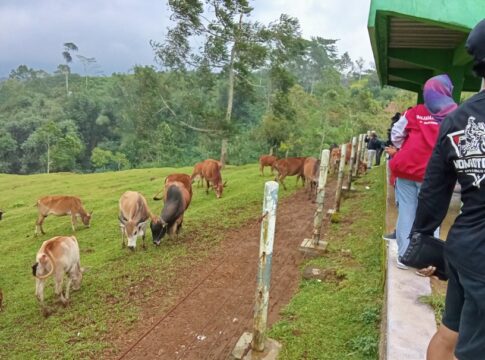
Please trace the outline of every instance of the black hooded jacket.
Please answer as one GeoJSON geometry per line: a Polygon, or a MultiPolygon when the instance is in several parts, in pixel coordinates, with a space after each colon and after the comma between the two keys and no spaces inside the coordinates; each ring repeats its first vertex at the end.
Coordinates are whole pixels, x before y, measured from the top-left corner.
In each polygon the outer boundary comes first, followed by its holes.
{"type": "Polygon", "coordinates": [[[456,181],[461,184],[461,198],[463,203],[460,214],[449,231],[445,247],[445,253],[448,259],[458,268],[485,277],[485,91],[475,95],[464,103],[446,118],[441,125],[438,140],[426,170],[424,181],[421,188],[416,216],[412,231],[432,235],[435,229],[439,226],[446,215],[456,181]]]}

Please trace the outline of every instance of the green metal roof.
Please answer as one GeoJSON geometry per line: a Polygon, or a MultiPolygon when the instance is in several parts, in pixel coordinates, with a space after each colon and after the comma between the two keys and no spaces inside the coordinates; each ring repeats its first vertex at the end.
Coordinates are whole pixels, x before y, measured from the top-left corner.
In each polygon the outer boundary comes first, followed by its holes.
{"type": "Polygon", "coordinates": [[[421,93],[422,87],[425,81],[432,76],[443,73],[449,74],[454,84],[454,96],[457,101],[462,91],[477,91],[480,87],[480,80],[472,75],[471,68],[471,58],[467,53],[464,46],[469,30],[485,17],[485,0],[371,0],[368,27],[370,38],[379,77],[382,85],[389,85],[421,93]]]}

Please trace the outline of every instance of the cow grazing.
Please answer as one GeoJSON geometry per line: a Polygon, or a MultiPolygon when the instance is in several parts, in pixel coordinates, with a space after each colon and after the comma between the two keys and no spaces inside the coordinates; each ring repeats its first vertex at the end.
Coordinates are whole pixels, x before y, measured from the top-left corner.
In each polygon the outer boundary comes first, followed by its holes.
{"type": "Polygon", "coordinates": [[[35,293],[42,306],[44,305],[44,288],[46,279],[54,273],[55,292],[62,304],[66,305],[69,299],[69,294],[71,282],[74,290],[79,290],[82,280],[84,270],[80,265],[80,253],[78,243],[76,237],[72,236],[57,236],[46,241],[45,240],[36,255],[36,262],[32,267],[33,274],[36,278],[36,289],[35,293]],[[63,295],[63,281],[65,272],[68,276],[65,292],[63,295]]]}
{"type": "MultiPolygon", "coordinates": [[[[192,196],[192,181],[191,176],[184,174],[172,174],[166,177],[163,197],[164,201],[164,206],[162,210],[160,218],[152,221],[150,225],[153,237],[153,241],[156,245],[160,244],[161,240],[167,232],[171,236],[178,234],[182,226],[184,213],[190,204],[192,196]]],[[[161,200],[157,197],[154,197],[154,200],[161,200]]]]}
{"type": "Polygon", "coordinates": [[[208,195],[210,183],[214,190],[217,198],[221,197],[223,192],[223,188],[225,187],[227,182],[222,182],[221,172],[222,165],[220,161],[215,160],[211,159],[208,159],[203,162],[202,175],[206,181],[207,187],[206,192],[208,195]]]}
{"type": "Polygon", "coordinates": [[[275,156],[271,155],[262,155],[259,159],[260,168],[261,174],[261,176],[264,176],[264,167],[269,166],[271,169],[271,174],[273,174],[274,166],[273,168],[275,161],[276,163],[277,159],[275,156]]]}
{"type": "Polygon", "coordinates": [[[310,199],[314,195],[316,195],[317,188],[320,169],[320,161],[313,157],[309,157],[305,159],[303,171],[305,179],[305,183],[308,188],[309,186],[310,194],[310,199]]]}
{"type": "Polygon", "coordinates": [[[191,179],[192,183],[198,180],[198,187],[200,187],[200,184],[203,184],[202,170],[203,166],[203,162],[199,162],[194,165],[193,173],[192,171],[191,179]]]}
{"type": "Polygon", "coordinates": [[[119,201],[119,218],[121,230],[122,248],[126,246],[124,239],[126,235],[128,248],[135,251],[137,238],[141,235],[143,242],[143,249],[145,246],[146,227],[148,223],[152,218],[146,199],[139,193],[134,191],[126,191],[121,197],[119,201]]]}
{"type": "Polygon", "coordinates": [[[289,158],[277,160],[274,164],[274,168],[278,171],[278,176],[274,179],[282,184],[284,189],[286,190],[286,187],[284,183],[284,179],[288,176],[297,176],[297,183],[299,178],[302,178],[304,185],[304,176],[303,172],[304,164],[306,157],[292,157],[294,158],[289,158]]]}
{"type": "Polygon", "coordinates": [[[42,234],[45,234],[42,225],[46,217],[51,214],[58,216],[71,215],[71,223],[73,231],[76,231],[75,226],[77,222],[77,216],[80,216],[83,224],[89,227],[93,211],[89,213],[85,210],[81,201],[78,197],[72,196],[62,196],[46,196],[39,199],[36,204],[38,211],[38,218],[36,222],[35,235],[38,235],[39,229],[42,234]]]}

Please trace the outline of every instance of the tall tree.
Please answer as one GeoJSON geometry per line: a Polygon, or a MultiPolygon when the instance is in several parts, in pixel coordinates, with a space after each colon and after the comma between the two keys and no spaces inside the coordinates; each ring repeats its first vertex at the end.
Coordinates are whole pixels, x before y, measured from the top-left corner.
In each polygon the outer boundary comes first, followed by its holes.
{"type": "Polygon", "coordinates": [[[221,69],[226,78],[225,105],[225,115],[220,127],[225,129],[221,141],[221,163],[225,163],[227,159],[227,149],[229,137],[229,130],[232,125],[234,97],[236,78],[244,79],[251,70],[263,65],[266,53],[264,43],[264,28],[260,23],[248,21],[252,10],[247,0],[194,0],[190,1],[168,0],[169,6],[172,13],[171,17],[175,22],[175,26],[169,30],[166,39],[162,44],[151,40],[151,44],[163,66],[174,69],[198,68],[204,66],[214,70],[221,69]],[[199,48],[194,48],[190,45],[196,42],[192,39],[202,41],[203,45],[199,48]]]}
{"type": "Polygon", "coordinates": [[[80,62],[82,63],[84,71],[85,77],[85,88],[87,91],[88,85],[88,74],[93,67],[95,67],[96,63],[96,59],[93,57],[88,57],[81,55],[76,55],[80,62]]]}
{"type": "MultiPolygon", "coordinates": [[[[66,63],[66,67],[62,67],[62,71],[64,71],[66,87],[66,94],[69,95],[69,77],[70,69],[69,65],[72,61],[72,57],[71,52],[74,51],[78,51],[78,48],[73,42],[63,43],[64,49],[62,55],[66,63]]],[[[59,68],[58,66],[59,70],[61,70],[60,66],[59,68]]]]}

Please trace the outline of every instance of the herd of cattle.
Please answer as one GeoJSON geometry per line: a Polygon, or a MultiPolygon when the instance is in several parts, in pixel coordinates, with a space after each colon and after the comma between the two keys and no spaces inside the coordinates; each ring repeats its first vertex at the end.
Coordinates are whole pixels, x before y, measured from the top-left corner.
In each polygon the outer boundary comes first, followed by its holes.
{"type": "MultiPolygon", "coordinates": [[[[150,223],[153,243],[158,246],[165,235],[173,236],[178,234],[182,227],[184,215],[192,200],[192,185],[195,181],[206,182],[206,194],[212,186],[217,198],[221,197],[226,183],[222,179],[221,173],[222,165],[219,161],[208,159],[195,165],[192,175],[176,173],[167,176],[162,190],[153,197],[154,200],[164,200],[164,205],[159,216],[154,215],[150,210],[146,200],[141,193],[134,191],[127,191],[119,198],[119,223],[121,231],[122,248],[126,246],[131,250],[135,250],[137,239],[142,237],[142,247],[146,248],[145,240],[147,227],[150,223]]],[[[70,286],[75,290],[80,288],[84,269],[80,266],[80,252],[76,236],[56,236],[44,242],[37,253],[36,262],[31,268],[36,280],[36,295],[44,311],[44,285],[47,278],[54,274],[56,295],[63,305],[68,302],[70,286]],[[64,274],[68,274],[66,288],[63,293],[63,282],[64,274]]],[[[279,159],[271,155],[262,155],[259,160],[261,175],[264,176],[264,167],[270,167],[272,175],[275,169],[278,173],[275,179],[287,190],[283,180],[288,176],[295,176],[307,185],[311,198],[316,192],[320,166],[320,161],[313,157],[298,157],[279,159]]],[[[42,224],[48,215],[70,215],[72,228],[75,232],[78,216],[85,226],[89,227],[93,212],[86,211],[80,199],[74,196],[44,196],[37,201],[38,216],[35,226],[35,236],[40,232],[45,234],[42,224]]],[[[331,151],[330,169],[340,160],[339,148],[331,151]]],[[[0,220],[4,212],[0,210],[0,220]]]]}

